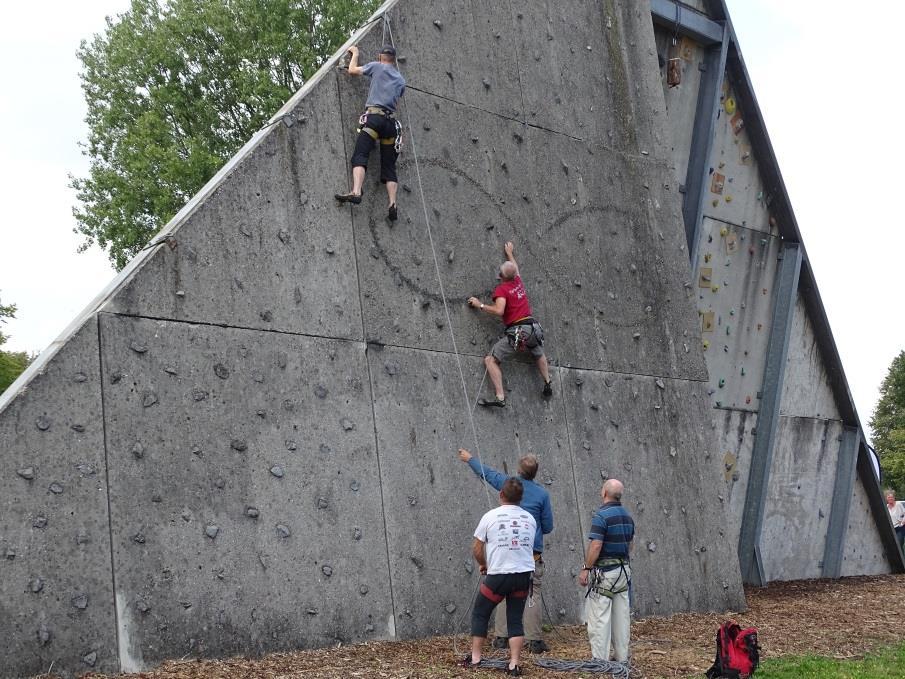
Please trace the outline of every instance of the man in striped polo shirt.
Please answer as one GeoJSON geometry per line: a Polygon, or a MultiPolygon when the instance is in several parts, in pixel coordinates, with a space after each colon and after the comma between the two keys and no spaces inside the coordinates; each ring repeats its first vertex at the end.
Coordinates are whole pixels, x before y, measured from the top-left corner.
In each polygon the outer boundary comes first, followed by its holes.
{"type": "Polygon", "coordinates": [[[588,587],[586,614],[589,639],[594,659],[611,660],[611,641],[613,649],[612,659],[625,664],[629,658],[630,620],[629,588],[631,581],[631,571],[629,561],[634,535],[634,521],[620,502],[625,488],[617,479],[608,479],[601,489],[602,505],[593,516],[587,546],[584,565],[579,578],[580,585],[588,587]]]}

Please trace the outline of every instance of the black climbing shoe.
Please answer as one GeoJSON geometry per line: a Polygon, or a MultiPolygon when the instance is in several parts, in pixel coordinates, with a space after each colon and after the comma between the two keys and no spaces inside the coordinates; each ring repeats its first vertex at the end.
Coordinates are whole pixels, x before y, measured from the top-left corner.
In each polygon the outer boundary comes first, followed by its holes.
{"type": "Polygon", "coordinates": [[[505,407],[505,400],[496,397],[488,399],[483,398],[479,399],[478,404],[484,407],[498,407],[500,408],[505,407]]]}
{"type": "Polygon", "coordinates": [[[517,665],[513,668],[506,668],[507,675],[512,676],[523,676],[523,672],[520,666],[517,665]]]}
{"type": "Polygon", "coordinates": [[[546,382],[543,389],[543,397],[548,398],[553,395],[552,384],[551,382],[546,382]]]}
{"type": "Polygon", "coordinates": [[[350,192],[345,194],[335,194],[335,199],[341,203],[345,203],[360,204],[362,200],[361,194],[355,194],[350,192]]]}
{"type": "Polygon", "coordinates": [[[396,221],[398,218],[398,212],[397,207],[394,203],[388,207],[388,215],[387,217],[389,221],[396,221]]]}
{"type": "Polygon", "coordinates": [[[550,650],[547,644],[542,640],[531,640],[528,644],[528,648],[530,652],[538,654],[544,653],[550,650]]]}
{"type": "Polygon", "coordinates": [[[502,637],[496,636],[492,643],[492,647],[496,649],[504,649],[508,647],[508,637],[502,637]]]}

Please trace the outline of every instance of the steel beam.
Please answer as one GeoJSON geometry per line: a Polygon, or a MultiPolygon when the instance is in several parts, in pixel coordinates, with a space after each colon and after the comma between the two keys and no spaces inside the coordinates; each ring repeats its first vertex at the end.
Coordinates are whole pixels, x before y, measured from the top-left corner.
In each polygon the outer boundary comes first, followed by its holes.
{"type": "Polygon", "coordinates": [[[694,9],[672,0],[651,0],[651,12],[654,22],[662,26],[667,27],[677,33],[688,36],[704,46],[721,43],[723,38],[723,26],[694,9]]]}
{"type": "Polygon", "coordinates": [[[822,578],[839,578],[841,574],[845,537],[852,498],[852,489],[856,481],[855,472],[861,441],[860,429],[846,426],[843,432],[838,455],[832,501],[828,523],[822,567],[822,578]]]}
{"type": "Polygon", "coordinates": [[[722,35],[720,41],[705,51],[704,61],[701,65],[702,75],[699,90],[686,177],[683,205],[683,214],[690,262],[695,265],[697,249],[697,236],[703,216],[710,164],[720,103],[721,90],[726,64],[729,40],[729,30],[721,26],[722,35]]]}
{"type": "Polygon", "coordinates": [[[800,244],[785,242],[780,252],[780,263],[775,286],[772,321],[767,349],[756,435],[753,449],[738,546],[739,559],[743,580],[747,583],[758,585],[766,584],[759,549],[775,440],[780,417],[780,408],[783,382],[802,261],[802,250],[800,244]]]}

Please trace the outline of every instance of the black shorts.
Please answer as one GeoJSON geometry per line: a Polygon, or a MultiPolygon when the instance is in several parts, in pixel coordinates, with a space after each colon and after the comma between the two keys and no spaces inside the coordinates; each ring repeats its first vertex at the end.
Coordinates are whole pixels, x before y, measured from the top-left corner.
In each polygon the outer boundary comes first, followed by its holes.
{"type": "Polygon", "coordinates": [[[490,616],[497,605],[506,599],[507,631],[509,638],[524,636],[523,614],[530,587],[532,572],[523,573],[486,575],[481,585],[472,610],[472,636],[487,637],[490,616]]]}
{"type": "Polygon", "coordinates": [[[367,167],[370,154],[376,143],[380,148],[380,182],[385,183],[398,181],[396,170],[397,153],[395,147],[395,143],[397,131],[395,119],[384,115],[369,113],[366,117],[366,123],[358,135],[351,161],[353,167],[367,167]],[[377,141],[365,131],[365,127],[372,129],[379,135],[377,141]]]}

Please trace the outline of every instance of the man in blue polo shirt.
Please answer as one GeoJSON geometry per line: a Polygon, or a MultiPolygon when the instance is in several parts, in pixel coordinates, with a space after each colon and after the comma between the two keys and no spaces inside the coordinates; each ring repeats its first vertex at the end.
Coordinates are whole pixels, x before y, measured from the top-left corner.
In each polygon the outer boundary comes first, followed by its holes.
{"type": "Polygon", "coordinates": [[[634,521],[622,505],[621,500],[624,490],[623,484],[615,479],[609,479],[603,485],[601,492],[603,504],[593,516],[583,568],[579,577],[580,585],[589,587],[586,611],[588,634],[594,659],[611,660],[610,648],[612,643],[613,650],[612,659],[625,664],[629,658],[630,620],[629,588],[631,583],[631,572],[629,561],[634,535],[634,521]]]}
{"type": "MultiPolygon", "coordinates": [[[[543,653],[549,649],[543,639],[542,619],[541,580],[544,571],[543,552],[543,536],[553,531],[553,514],[549,494],[546,489],[534,481],[538,468],[537,458],[533,455],[526,455],[519,460],[518,477],[522,482],[523,494],[519,506],[533,516],[537,526],[533,547],[535,567],[532,583],[533,591],[523,615],[526,640],[530,651],[534,653],[543,653]]],[[[496,490],[500,490],[509,476],[480,463],[468,450],[459,449],[459,459],[467,463],[478,477],[483,479],[496,490]]],[[[503,630],[507,630],[506,609],[504,603],[496,608],[494,627],[497,637],[493,645],[502,649],[506,644],[503,630]]]]}

